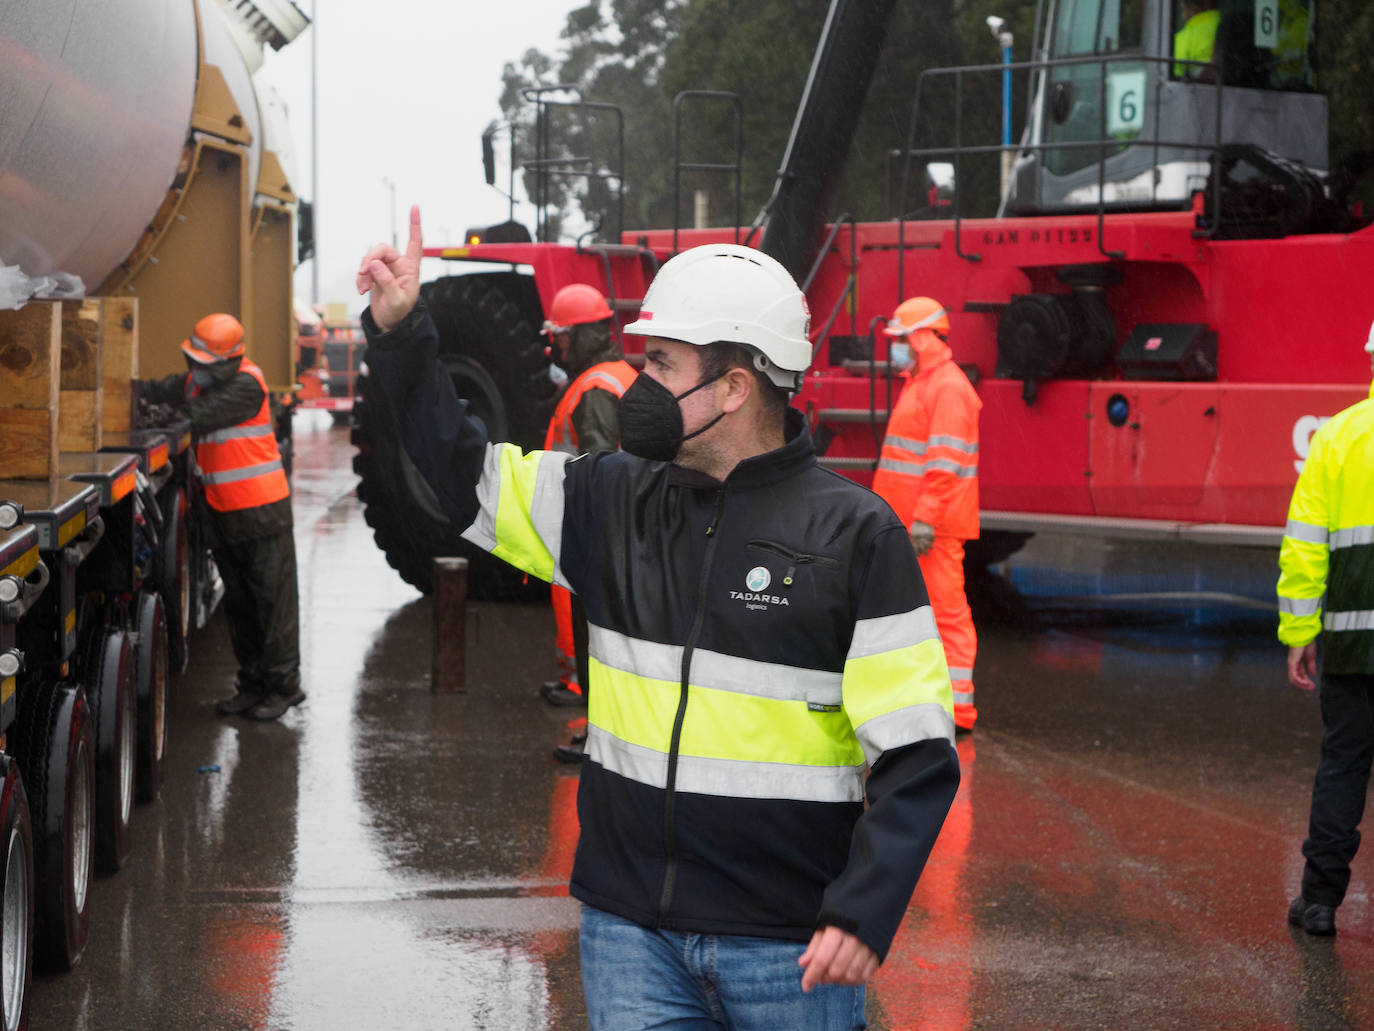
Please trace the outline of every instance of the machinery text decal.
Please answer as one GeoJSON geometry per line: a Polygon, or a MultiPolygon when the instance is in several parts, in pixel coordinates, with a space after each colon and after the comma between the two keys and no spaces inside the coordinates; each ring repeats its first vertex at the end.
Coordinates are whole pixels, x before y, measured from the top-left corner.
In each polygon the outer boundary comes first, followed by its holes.
{"type": "Polygon", "coordinates": [[[983,243],[990,246],[1048,244],[1092,244],[1094,240],[1095,227],[1085,226],[1081,227],[1009,229],[988,230],[983,233],[983,243]]]}
{"type": "Polygon", "coordinates": [[[1295,421],[1292,431],[1292,441],[1295,453],[1297,457],[1294,462],[1295,470],[1300,474],[1310,450],[1310,441],[1313,434],[1328,420],[1327,416],[1304,415],[1295,421]]]}

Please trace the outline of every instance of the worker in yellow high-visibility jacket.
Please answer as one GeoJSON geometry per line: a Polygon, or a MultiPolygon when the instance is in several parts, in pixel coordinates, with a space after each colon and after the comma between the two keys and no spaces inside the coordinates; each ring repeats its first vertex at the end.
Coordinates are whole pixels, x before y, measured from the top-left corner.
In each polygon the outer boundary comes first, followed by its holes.
{"type": "MultiPolygon", "coordinates": [[[[1335,910],[1343,902],[1360,838],[1359,830],[1374,753],[1374,391],[1369,398],[1340,412],[1317,430],[1293,494],[1281,549],[1278,588],[1280,641],[1289,646],[1288,674],[1291,684],[1309,692],[1315,688],[1318,636],[1323,642],[1320,701],[1324,732],[1322,749],[1314,783],[1301,893],[1290,905],[1289,922],[1316,936],[1335,934],[1335,910]]],[[[1374,325],[1364,349],[1374,355],[1374,325]]]]}
{"type": "MultiPolygon", "coordinates": [[[[1179,61],[1205,62],[1210,66],[1214,60],[1215,42],[1220,20],[1220,13],[1217,9],[1216,0],[1182,0],[1180,11],[1181,28],[1174,35],[1173,57],[1179,61]]],[[[1215,78],[1214,68],[1178,63],[1173,66],[1175,78],[1211,81],[1215,78]]]]}

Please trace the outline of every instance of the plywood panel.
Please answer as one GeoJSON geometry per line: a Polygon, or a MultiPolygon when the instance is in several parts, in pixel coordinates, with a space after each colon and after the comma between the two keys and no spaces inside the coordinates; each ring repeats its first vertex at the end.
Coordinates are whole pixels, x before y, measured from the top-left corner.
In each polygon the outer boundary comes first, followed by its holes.
{"type": "Polygon", "coordinates": [[[62,318],[60,304],[55,302],[31,302],[17,311],[0,311],[0,407],[56,410],[60,385],[60,366],[62,318]]]}
{"type": "Polygon", "coordinates": [[[136,402],[131,382],[138,377],[138,299],[134,297],[104,297],[102,325],[102,349],[101,356],[103,393],[101,423],[105,432],[124,432],[133,428],[136,402]]]}

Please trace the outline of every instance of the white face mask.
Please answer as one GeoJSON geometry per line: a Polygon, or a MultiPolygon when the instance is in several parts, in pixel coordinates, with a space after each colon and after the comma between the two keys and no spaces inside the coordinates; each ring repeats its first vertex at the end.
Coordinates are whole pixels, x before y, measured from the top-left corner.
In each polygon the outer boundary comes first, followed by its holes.
{"type": "Polygon", "coordinates": [[[912,363],[911,353],[909,344],[903,341],[890,344],[889,362],[894,369],[900,371],[909,368],[912,363]]]}

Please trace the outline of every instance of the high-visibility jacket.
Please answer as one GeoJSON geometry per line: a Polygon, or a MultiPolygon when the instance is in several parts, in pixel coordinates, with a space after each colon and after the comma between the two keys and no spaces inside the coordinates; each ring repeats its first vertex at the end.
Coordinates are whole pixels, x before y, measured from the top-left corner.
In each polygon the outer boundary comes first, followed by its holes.
{"type": "MultiPolygon", "coordinates": [[[[1214,9],[1196,13],[1175,33],[1173,56],[1181,61],[1211,62],[1214,58],[1215,40],[1220,21],[1220,12],[1214,9]]],[[[1198,77],[1204,70],[1197,65],[1187,65],[1175,63],[1173,74],[1177,77],[1198,77]]]]}
{"type": "Polygon", "coordinates": [[[1310,451],[1294,489],[1279,558],[1279,640],[1290,647],[1306,645],[1325,630],[1323,668],[1326,673],[1374,673],[1374,392],[1370,398],[1340,412],[1323,425],[1311,439],[1310,451]]]}
{"type": "Polygon", "coordinates": [[[547,429],[544,445],[545,450],[558,450],[573,454],[582,453],[573,417],[586,392],[595,389],[605,390],[619,399],[638,376],[636,370],[624,360],[594,364],[572,381],[560,399],[547,429]]]}
{"type": "MultiPolygon", "coordinates": [[[[260,368],[244,358],[238,370],[253,377],[264,390],[262,405],[254,416],[240,424],[198,435],[193,449],[208,504],[216,511],[227,512],[263,506],[289,497],[289,484],[283,467],[272,424],[268,388],[260,368]]],[[[194,398],[202,392],[189,375],[186,379],[186,396],[194,398]]]]}
{"type": "Polygon", "coordinates": [[[942,345],[928,358],[924,354],[919,372],[909,378],[891,412],[872,488],[889,503],[907,528],[917,521],[932,526],[936,535],[968,540],[979,536],[978,456],[978,421],[981,402],[962,370],[950,358],[950,350],[942,345]]]}
{"type": "Polygon", "coordinates": [[[384,336],[366,314],[370,373],[398,416],[405,448],[465,537],[539,578],[570,586],[585,603],[589,623],[590,679],[587,750],[578,785],[581,832],[571,883],[574,898],[648,927],[808,941],[818,924],[842,927],[884,956],[957,787],[950,684],[944,656],[907,533],[879,498],[819,466],[801,413],[789,409],[783,446],[742,462],[723,481],[616,451],[579,456],[486,443],[440,376],[434,325],[422,308],[384,336]]]}

